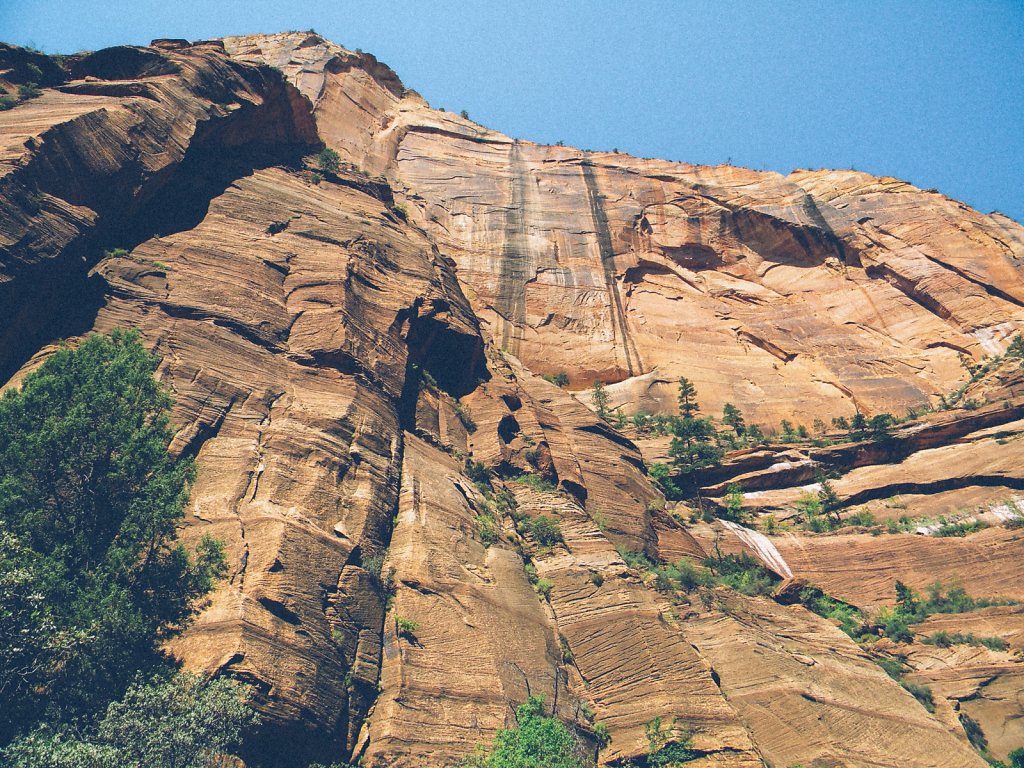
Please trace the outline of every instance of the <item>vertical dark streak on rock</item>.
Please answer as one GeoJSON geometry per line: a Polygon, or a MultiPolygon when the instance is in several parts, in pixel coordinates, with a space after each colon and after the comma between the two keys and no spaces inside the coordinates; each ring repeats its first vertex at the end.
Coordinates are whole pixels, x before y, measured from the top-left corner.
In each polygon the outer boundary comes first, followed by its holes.
{"type": "Polygon", "coordinates": [[[518,354],[522,328],[525,323],[525,290],[527,281],[533,277],[534,267],[529,250],[527,234],[526,187],[527,168],[520,151],[518,143],[512,143],[509,156],[509,199],[504,218],[504,241],[500,256],[500,274],[498,292],[496,297],[497,309],[502,318],[501,348],[514,354],[518,354]]]}
{"type": "Polygon", "coordinates": [[[612,305],[613,317],[613,331],[621,341],[625,358],[627,373],[631,377],[641,370],[641,363],[634,347],[631,352],[632,340],[629,336],[622,302],[614,270],[614,251],[607,217],[603,205],[603,198],[599,191],[592,164],[588,161],[582,161],[581,168],[593,225],[597,238],[602,266],[612,305]],[[636,368],[632,365],[635,357],[636,368]]]}

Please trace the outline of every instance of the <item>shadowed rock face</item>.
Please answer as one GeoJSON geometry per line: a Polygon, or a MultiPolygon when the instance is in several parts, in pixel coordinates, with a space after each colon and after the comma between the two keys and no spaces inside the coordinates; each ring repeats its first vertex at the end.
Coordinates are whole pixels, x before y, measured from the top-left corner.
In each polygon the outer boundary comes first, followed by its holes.
{"type": "MultiPolygon", "coordinates": [[[[0,89],[22,81],[32,61],[46,74],[44,94],[0,114],[0,380],[16,384],[62,337],[134,326],[163,361],[158,374],[175,395],[175,450],[199,461],[184,537],[211,534],[225,542],[232,571],[193,626],[168,648],[190,668],[250,682],[265,722],[246,759],[272,767],[363,758],[371,766],[448,766],[513,722],[514,707],[532,693],[575,730],[586,755],[610,766],[648,753],[645,725],[657,717],[690,732],[697,765],[981,766],[957,719],[963,712],[991,731],[996,757],[1012,749],[1020,715],[1011,656],[913,654],[913,676],[931,684],[943,706],[929,715],[838,629],[804,609],[720,590],[709,606],[671,600],[623,558],[631,552],[666,560],[758,548],[732,529],[679,523],[647,477],[644,462],[663,457],[667,441],[622,435],[541,374],[568,373],[571,391],[608,381],[613,406],[672,413],[678,376],[694,379],[706,413],[735,401],[752,422],[902,410],[959,386],[960,357],[997,353],[1024,322],[1024,229],[892,179],[850,172],[796,172],[788,177],[730,167],[702,167],[520,142],[429,106],[377,60],[303,32],[196,43],[168,40],[76,56],[62,69],[47,58],[0,46],[0,89]],[[540,515],[558,521],[565,541],[546,548],[517,531],[540,515]],[[342,156],[341,170],[314,179],[312,158],[324,143],[342,156]],[[490,488],[467,477],[467,457],[494,471],[490,488]],[[551,587],[545,599],[530,584],[526,562],[551,587]],[[613,741],[599,753],[593,722],[606,724],[613,741]],[[512,482],[525,472],[550,485],[512,482]]],[[[784,516],[819,464],[842,473],[835,486],[848,504],[880,504],[897,493],[916,506],[988,503],[1024,488],[1019,441],[1024,405],[1019,373],[1003,371],[968,390],[992,403],[970,413],[937,414],[880,444],[772,447],[734,455],[703,484],[712,505],[736,481],[759,506],[784,516]]],[[[921,589],[936,578],[961,578],[969,592],[1020,598],[1020,532],[994,528],[963,540],[902,536],[787,534],[770,541],[793,573],[866,610],[888,604],[896,578],[921,589]]],[[[1018,615],[1003,609],[985,625],[1024,645],[1018,615]]]]}

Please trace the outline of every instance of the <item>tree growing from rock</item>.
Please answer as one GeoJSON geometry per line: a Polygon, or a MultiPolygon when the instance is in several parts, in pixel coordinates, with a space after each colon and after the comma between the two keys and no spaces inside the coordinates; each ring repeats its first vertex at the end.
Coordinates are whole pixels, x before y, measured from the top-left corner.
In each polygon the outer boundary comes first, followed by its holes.
{"type": "Polygon", "coordinates": [[[595,381],[591,387],[592,402],[597,415],[602,419],[607,419],[608,413],[609,398],[602,381],[595,381]]]}
{"type": "Polygon", "coordinates": [[[726,403],[723,407],[723,423],[731,427],[738,436],[742,436],[746,430],[745,420],[744,419],[741,410],[731,403],[726,403]]]}
{"type": "Polygon", "coordinates": [[[672,428],[673,438],[668,451],[677,475],[683,478],[684,483],[693,484],[697,473],[719,463],[725,452],[718,443],[717,433],[710,419],[698,418],[699,407],[696,398],[696,390],[692,383],[684,377],[679,382],[679,401],[681,416],[674,421],[672,428]]]}
{"type": "Polygon", "coordinates": [[[693,418],[700,409],[699,405],[696,399],[696,390],[692,382],[686,376],[679,379],[678,392],[678,404],[681,417],[686,418],[693,418]]]}

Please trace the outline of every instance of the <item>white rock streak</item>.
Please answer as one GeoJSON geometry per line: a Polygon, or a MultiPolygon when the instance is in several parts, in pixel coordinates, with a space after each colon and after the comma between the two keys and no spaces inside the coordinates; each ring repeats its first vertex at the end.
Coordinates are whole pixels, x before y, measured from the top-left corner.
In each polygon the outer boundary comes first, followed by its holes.
{"type": "Polygon", "coordinates": [[[751,549],[766,566],[780,575],[791,578],[794,574],[772,541],[766,536],[760,533],[733,522],[722,520],[722,524],[736,535],[745,545],[751,549]]]}

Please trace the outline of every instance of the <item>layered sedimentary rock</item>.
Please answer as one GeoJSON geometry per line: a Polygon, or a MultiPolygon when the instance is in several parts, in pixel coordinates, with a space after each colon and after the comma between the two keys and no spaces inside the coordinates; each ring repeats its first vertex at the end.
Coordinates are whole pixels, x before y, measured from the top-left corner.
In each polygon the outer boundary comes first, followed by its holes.
{"type": "MultiPolygon", "coordinates": [[[[698,765],[981,765],[967,743],[961,713],[981,723],[1000,758],[1016,745],[1020,707],[1011,694],[1019,678],[1010,652],[910,654],[911,675],[932,685],[942,706],[930,715],[830,623],[802,609],[717,589],[708,605],[671,599],[626,557],[668,561],[745,550],[867,611],[890,604],[897,578],[917,588],[959,577],[969,592],[1020,599],[1021,532],[997,526],[962,539],[860,533],[764,536],[698,521],[666,506],[645,465],[665,458],[668,439],[628,438],[591,412],[581,391],[600,379],[624,411],[674,412],[677,377],[694,379],[706,413],[735,401],[754,423],[902,410],[958,389],[974,360],[997,353],[1024,324],[1024,228],[895,180],[851,172],[761,173],[733,167],[703,167],[521,142],[428,105],[376,59],[303,32],[195,43],[168,40],[71,57],[63,65],[16,49],[0,48],[0,88],[13,91],[37,61],[44,93],[0,114],[0,380],[15,384],[62,337],[132,326],[164,361],[158,373],[175,397],[173,450],[198,459],[185,539],[211,534],[225,542],[232,571],[191,628],[168,648],[189,668],[249,682],[265,724],[245,756],[257,764],[288,766],[362,758],[370,766],[449,766],[514,722],[514,708],[534,693],[577,734],[584,757],[610,766],[649,754],[648,725],[656,718],[687,735],[698,765]],[[558,521],[564,541],[545,548],[523,532],[540,515],[558,521]],[[315,166],[323,145],[339,152],[340,168],[315,166]],[[571,383],[564,390],[538,376],[563,372],[571,383]],[[612,741],[601,750],[596,722],[606,726],[612,741]]],[[[930,416],[877,441],[827,446],[766,446],[732,454],[704,483],[710,506],[736,481],[748,492],[744,506],[787,516],[823,466],[843,474],[834,484],[847,507],[996,505],[1020,490],[1021,377],[1003,368],[967,389],[979,408],[930,416]]],[[[1014,650],[1024,643],[1013,612],[989,620],[1014,650]]]]}

